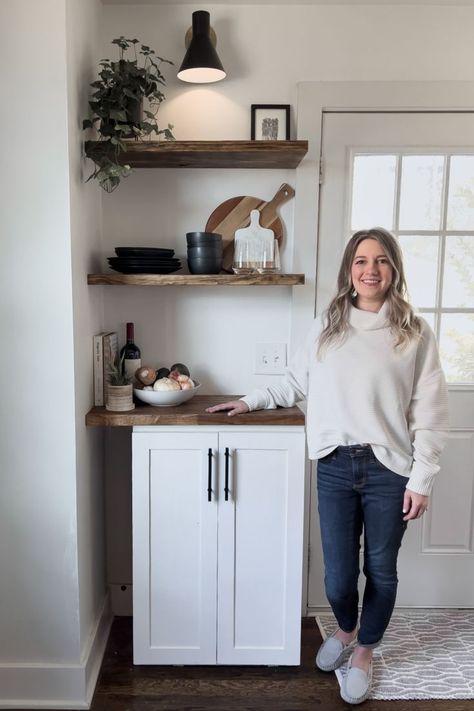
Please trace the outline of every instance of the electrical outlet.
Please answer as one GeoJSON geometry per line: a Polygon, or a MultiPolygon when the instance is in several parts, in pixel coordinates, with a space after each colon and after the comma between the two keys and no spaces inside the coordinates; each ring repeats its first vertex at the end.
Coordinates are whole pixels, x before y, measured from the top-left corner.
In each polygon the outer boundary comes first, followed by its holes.
{"type": "Polygon", "coordinates": [[[287,363],[287,343],[256,343],[256,361],[255,374],[283,374],[287,363]]]}

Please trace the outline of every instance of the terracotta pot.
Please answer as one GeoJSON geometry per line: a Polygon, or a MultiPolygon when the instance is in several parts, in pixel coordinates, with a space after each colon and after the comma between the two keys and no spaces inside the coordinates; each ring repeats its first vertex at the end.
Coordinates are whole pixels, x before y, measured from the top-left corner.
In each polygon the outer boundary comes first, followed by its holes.
{"type": "Polygon", "coordinates": [[[106,409],[112,411],[127,411],[132,410],[136,407],[133,402],[133,385],[131,384],[119,386],[107,385],[106,398],[106,409]]]}

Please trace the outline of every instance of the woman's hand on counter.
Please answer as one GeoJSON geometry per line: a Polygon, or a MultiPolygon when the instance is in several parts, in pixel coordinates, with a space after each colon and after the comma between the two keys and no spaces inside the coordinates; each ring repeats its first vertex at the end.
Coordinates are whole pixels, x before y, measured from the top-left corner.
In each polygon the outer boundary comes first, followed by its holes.
{"type": "Polygon", "coordinates": [[[228,415],[229,416],[246,413],[249,409],[246,403],[240,399],[236,401],[231,401],[220,404],[207,408],[206,407],[206,412],[213,413],[221,411],[229,410],[228,415]]]}

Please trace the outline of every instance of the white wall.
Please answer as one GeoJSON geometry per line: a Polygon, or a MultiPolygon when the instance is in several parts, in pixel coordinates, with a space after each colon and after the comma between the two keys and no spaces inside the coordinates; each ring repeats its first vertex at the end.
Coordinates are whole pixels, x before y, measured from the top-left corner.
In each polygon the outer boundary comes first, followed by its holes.
{"type": "Polygon", "coordinates": [[[295,2],[288,7],[263,5],[160,5],[107,5],[104,9],[103,51],[110,52],[109,40],[122,34],[134,35],[177,64],[165,73],[168,77],[167,100],[159,111],[163,123],[172,122],[174,126],[177,139],[245,139],[250,137],[250,103],[292,103],[295,111],[296,82],[307,80],[411,80],[472,79],[474,74],[472,36],[474,7],[427,5],[420,6],[388,5],[299,5],[295,2]],[[208,87],[187,85],[176,78],[176,72],[184,55],[184,35],[191,22],[192,12],[197,9],[208,9],[217,37],[217,49],[228,75],[224,81],[208,87]]]}
{"type": "MultiPolygon", "coordinates": [[[[295,137],[296,91],[298,81],[323,80],[457,80],[474,78],[473,7],[362,5],[273,6],[265,5],[120,5],[104,7],[103,57],[114,51],[109,41],[122,34],[140,39],[178,66],[166,69],[167,99],[160,110],[160,123],[173,123],[176,139],[248,139],[250,135],[250,105],[254,103],[291,103],[293,112],[293,138],[313,138],[309,135],[295,137]],[[176,79],[176,72],[184,55],[184,37],[195,9],[209,9],[217,38],[217,49],[228,75],[224,81],[208,87],[187,85],[176,79]]],[[[254,375],[255,342],[289,341],[292,322],[303,323],[312,317],[315,269],[313,248],[303,260],[307,278],[307,286],[292,289],[226,288],[136,288],[104,287],[106,325],[119,331],[123,341],[126,320],[136,323],[136,337],[146,364],[165,365],[176,359],[188,364],[207,393],[242,393],[275,377],[254,375]]],[[[245,193],[269,199],[284,180],[296,185],[293,171],[138,170],[111,195],[103,196],[104,233],[102,270],[116,245],[149,245],[174,247],[179,255],[185,255],[185,231],[202,229],[215,206],[228,197],[245,193]]],[[[109,581],[130,583],[129,467],[108,456],[109,558],[109,581]]],[[[283,267],[290,272],[294,263],[301,264],[293,255],[304,235],[293,234],[293,217],[299,203],[297,199],[280,210],[287,231],[282,252],[283,267]]],[[[112,432],[112,447],[127,450],[128,432],[112,432]]]]}
{"type": "Polygon", "coordinates": [[[74,322],[74,364],[77,488],[78,551],[81,655],[85,656],[104,604],[106,594],[105,573],[104,481],[103,473],[104,455],[104,439],[102,430],[86,428],[84,416],[91,404],[93,375],[92,370],[92,335],[102,330],[103,314],[103,301],[101,292],[88,289],[86,276],[92,269],[101,241],[101,194],[95,187],[83,181],[89,167],[81,154],[82,142],[82,120],[88,116],[89,83],[95,79],[98,53],[101,6],[98,0],[67,0],[67,45],[69,140],[70,204],[74,322]]]}
{"type": "Polygon", "coordinates": [[[2,401],[1,447],[2,494],[0,498],[0,600],[0,662],[43,662],[73,661],[79,651],[77,554],[75,488],[73,330],[68,175],[65,20],[64,0],[49,0],[49,11],[31,0],[0,5],[1,25],[9,31],[3,33],[1,51],[3,105],[12,109],[2,113],[2,257],[0,261],[2,294],[1,304],[3,344],[8,346],[9,366],[0,369],[2,401]]]}
{"type": "MultiPolygon", "coordinates": [[[[405,80],[474,79],[474,51],[471,39],[474,8],[435,6],[329,6],[207,5],[217,36],[217,48],[229,77],[216,85],[194,86],[178,81],[175,74],[184,54],[184,35],[191,22],[194,5],[134,5],[106,5],[104,11],[103,56],[116,56],[110,41],[121,34],[136,37],[176,63],[174,68],[165,67],[167,99],[160,110],[161,125],[171,122],[177,139],[249,139],[251,103],[291,103],[296,116],[296,85],[302,80],[405,80]]],[[[257,340],[288,340],[292,289],[124,289],[104,288],[106,324],[123,334],[127,318],[136,322],[136,337],[147,363],[163,365],[176,358],[189,364],[208,392],[241,392],[268,379],[254,374],[254,347],[257,340]],[[232,338],[223,335],[231,329],[232,338]]],[[[295,185],[295,175],[293,171],[141,170],[125,181],[112,195],[103,195],[104,234],[102,268],[107,268],[105,257],[112,255],[115,245],[161,245],[175,248],[178,255],[186,255],[185,231],[202,229],[215,206],[232,195],[247,194],[270,198],[285,179],[295,185]]],[[[287,232],[282,252],[283,266],[290,271],[293,265],[293,211],[298,198],[281,211],[287,232]]],[[[307,273],[311,277],[314,265],[309,263],[307,273]]]]}
{"type": "Polygon", "coordinates": [[[104,603],[103,500],[101,493],[101,446],[99,433],[86,433],[82,423],[90,402],[91,336],[100,320],[100,295],[82,290],[93,246],[99,233],[100,201],[95,193],[88,203],[81,198],[79,104],[86,98],[75,96],[87,73],[84,65],[96,66],[87,24],[97,27],[98,4],[89,0],[87,12],[80,0],[30,0],[0,4],[0,23],[4,29],[0,51],[3,110],[0,120],[2,144],[1,238],[2,242],[0,318],[6,362],[0,372],[2,403],[0,418],[0,641],[0,707],[84,707],[93,687],[100,649],[98,631],[104,637],[99,616],[104,603]],[[67,83],[72,87],[68,104],[67,83]],[[70,28],[68,50],[66,24],[70,28]],[[74,66],[67,71],[68,57],[74,66]],[[69,112],[73,119],[68,129],[69,112]]]}

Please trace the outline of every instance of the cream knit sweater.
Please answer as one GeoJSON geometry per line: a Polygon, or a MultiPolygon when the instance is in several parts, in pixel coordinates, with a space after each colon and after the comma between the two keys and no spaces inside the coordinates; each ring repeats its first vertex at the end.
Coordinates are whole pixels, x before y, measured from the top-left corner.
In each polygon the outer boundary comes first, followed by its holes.
{"type": "Polygon", "coordinates": [[[406,487],[420,494],[428,495],[439,467],[439,459],[447,437],[448,421],[447,391],[434,334],[423,318],[421,339],[412,341],[404,350],[395,349],[387,318],[388,304],[384,303],[378,314],[351,307],[349,333],[342,345],[328,348],[319,362],[316,355],[318,337],[322,329],[322,318],[315,320],[306,340],[296,353],[281,383],[253,392],[242,398],[251,410],[293,406],[296,402],[307,399],[306,430],[310,459],[322,458],[338,446],[365,443],[371,444],[376,458],[389,469],[409,479],[406,487]]]}

